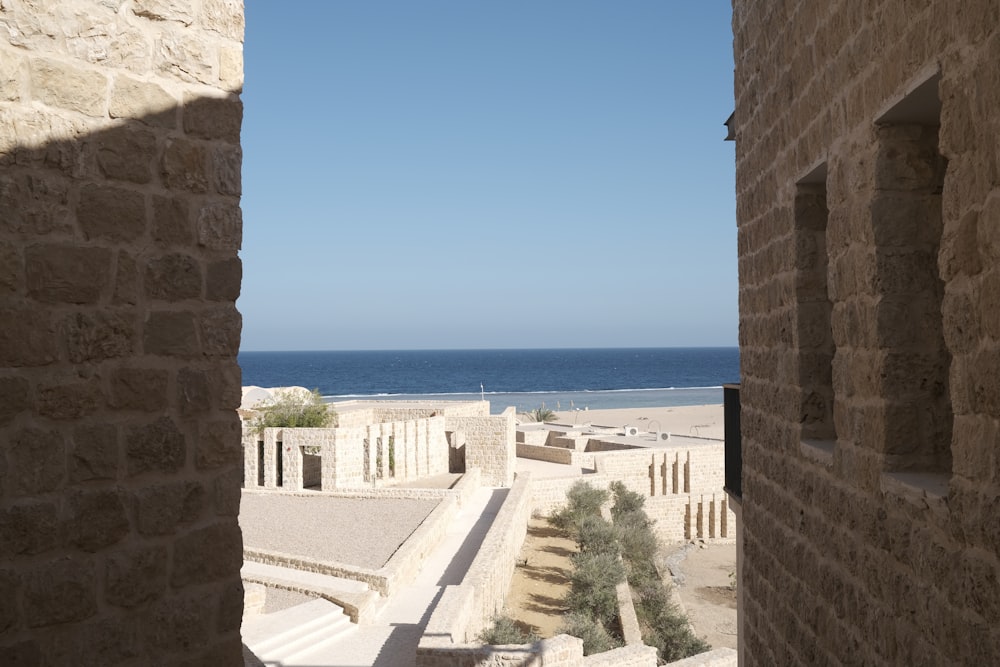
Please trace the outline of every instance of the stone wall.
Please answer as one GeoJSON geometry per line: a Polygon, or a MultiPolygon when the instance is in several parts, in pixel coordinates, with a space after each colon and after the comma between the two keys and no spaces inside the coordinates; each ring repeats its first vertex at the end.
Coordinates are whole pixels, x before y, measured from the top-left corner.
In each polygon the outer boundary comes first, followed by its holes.
{"type": "Polygon", "coordinates": [[[328,428],[269,428],[258,430],[248,426],[243,427],[242,439],[244,471],[244,487],[280,488],[296,491],[316,483],[323,490],[377,487],[447,473],[449,447],[444,431],[444,416],[399,422],[386,422],[359,426],[328,428]],[[307,484],[304,464],[308,455],[307,451],[319,451],[319,480],[314,471],[307,484]]]}
{"type": "Polygon", "coordinates": [[[908,2],[893,0],[775,3],[758,0],[734,1],[736,175],[739,265],[743,471],[741,581],[744,664],[989,664],[1000,654],[1000,522],[996,521],[1000,483],[1000,316],[1000,181],[998,177],[1000,5],[992,0],[908,2]]]}
{"type": "Polygon", "coordinates": [[[167,1],[3,0],[0,7],[0,456],[0,662],[19,665],[240,664],[241,536],[238,524],[240,371],[236,363],[241,323],[235,304],[241,278],[240,150],[243,14],[240,0],[167,1]]]}
{"type": "Polygon", "coordinates": [[[487,486],[509,487],[513,483],[516,458],[515,410],[512,406],[499,415],[482,414],[466,417],[447,417],[447,430],[465,434],[465,463],[467,467],[477,467],[482,470],[483,484],[487,486]]]}
{"type": "MultiPolygon", "coordinates": [[[[582,480],[596,487],[607,488],[612,481],[621,481],[630,489],[646,497],[645,508],[650,517],[656,521],[654,528],[659,538],[667,543],[697,539],[727,541],[735,539],[736,518],[723,491],[725,454],[722,442],[702,442],[690,447],[655,448],[594,453],[592,457],[596,473],[582,476],[582,480]]],[[[546,514],[565,504],[567,490],[580,478],[564,477],[533,480],[533,506],[535,510],[546,514]]],[[[575,464],[578,454],[561,448],[533,446],[519,443],[517,449],[536,459],[553,454],[572,455],[575,464]]]]}

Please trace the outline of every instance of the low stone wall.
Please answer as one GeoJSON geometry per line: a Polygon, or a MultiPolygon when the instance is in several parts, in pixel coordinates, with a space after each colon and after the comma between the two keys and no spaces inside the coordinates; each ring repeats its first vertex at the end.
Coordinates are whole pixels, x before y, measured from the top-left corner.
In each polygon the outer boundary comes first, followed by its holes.
{"type": "Polygon", "coordinates": [[[657,653],[655,648],[638,643],[585,657],[577,663],[581,667],[655,667],[657,663],[657,653]]]}
{"type": "Polygon", "coordinates": [[[521,458],[544,461],[568,465],[573,463],[573,451],[564,448],[530,444],[519,442],[516,445],[516,456],[521,458]]]}
{"type": "Polygon", "coordinates": [[[700,654],[664,665],[664,667],[738,667],[738,652],[731,648],[719,648],[700,654]]]}
{"type": "Polygon", "coordinates": [[[444,648],[472,641],[502,609],[524,538],[531,509],[531,486],[530,475],[518,475],[460,585],[446,587],[428,622],[418,650],[418,657],[422,648],[444,648]]]}
{"type": "Polygon", "coordinates": [[[604,474],[588,474],[580,477],[566,477],[532,480],[532,503],[533,511],[543,515],[548,515],[552,511],[566,504],[566,494],[570,487],[578,481],[583,481],[595,487],[607,489],[613,479],[604,474]]]}

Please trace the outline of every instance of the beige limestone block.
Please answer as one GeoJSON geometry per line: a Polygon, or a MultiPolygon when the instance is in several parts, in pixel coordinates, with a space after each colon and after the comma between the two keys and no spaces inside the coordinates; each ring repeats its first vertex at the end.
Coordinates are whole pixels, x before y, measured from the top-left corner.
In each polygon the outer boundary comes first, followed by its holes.
{"type": "Polygon", "coordinates": [[[189,26],[194,21],[194,14],[192,10],[192,3],[188,0],[134,0],[133,12],[137,16],[155,21],[175,21],[189,26]]]}
{"type": "Polygon", "coordinates": [[[201,15],[201,23],[205,28],[216,31],[222,35],[241,42],[243,41],[245,24],[242,0],[204,0],[201,15]]]}
{"type": "Polygon", "coordinates": [[[4,51],[0,57],[0,101],[17,101],[21,98],[20,82],[23,78],[21,72],[21,68],[23,59],[11,53],[4,51]]]}
{"type": "Polygon", "coordinates": [[[219,54],[219,81],[224,88],[232,92],[238,92],[242,91],[243,83],[244,61],[242,48],[235,48],[221,47],[219,54]]]}
{"type": "Polygon", "coordinates": [[[204,37],[189,31],[177,30],[164,32],[155,42],[153,58],[157,71],[183,81],[210,84],[216,83],[213,64],[219,62],[215,44],[204,37]]]}
{"type": "Polygon", "coordinates": [[[107,77],[99,72],[75,67],[53,60],[38,58],[32,60],[29,67],[32,92],[35,98],[46,104],[82,113],[91,116],[104,116],[108,89],[107,77]]]}
{"type": "Polygon", "coordinates": [[[112,118],[122,118],[137,119],[150,125],[167,128],[176,127],[177,99],[158,85],[140,80],[126,75],[119,75],[113,82],[109,106],[109,113],[112,118]]]}

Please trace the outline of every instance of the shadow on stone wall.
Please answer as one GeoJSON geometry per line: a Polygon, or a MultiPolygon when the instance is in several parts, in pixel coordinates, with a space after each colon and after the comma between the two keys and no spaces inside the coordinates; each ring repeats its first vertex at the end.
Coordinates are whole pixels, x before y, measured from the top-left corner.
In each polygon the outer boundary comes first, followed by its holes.
{"type": "Polygon", "coordinates": [[[92,92],[85,82],[62,76],[47,98],[38,72],[48,61],[23,58],[32,77],[34,100],[4,92],[0,102],[0,443],[0,663],[71,665],[148,664],[192,658],[204,664],[239,664],[240,654],[242,537],[238,526],[240,471],[240,370],[236,362],[242,321],[235,305],[241,283],[240,134],[242,107],[237,95],[199,97],[125,118],[138,107],[148,108],[151,85],[120,73],[107,80],[100,115],[84,104],[92,92]]]}

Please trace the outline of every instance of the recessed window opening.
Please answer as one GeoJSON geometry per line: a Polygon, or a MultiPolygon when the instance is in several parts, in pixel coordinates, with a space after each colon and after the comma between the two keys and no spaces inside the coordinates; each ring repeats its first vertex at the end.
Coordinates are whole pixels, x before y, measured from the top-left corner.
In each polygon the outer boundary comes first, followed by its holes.
{"type": "Polygon", "coordinates": [[[829,215],[826,184],[827,166],[823,162],[797,183],[794,207],[797,323],[798,351],[798,383],[800,390],[800,420],[802,440],[830,446],[837,438],[834,420],[834,395],[832,369],[835,350],[831,325],[832,305],[828,287],[828,273],[829,261],[827,231],[829,215]]]}
{"type": "Polygon", "coordinates": [[[953,416],[949,388],[950,354],[944,340],[942,322],[943,283],[937,270],[942,231],[942,196],[947,162],[939,150],[940,101],[938,95],[938,73],[912,91],[876,120],[877,146],[874,195],[871,204],[872,227],[874,231],[877,293],[876,326],[881,363],[879,378],[884,420],[886,471],[947,473],[951,468],[951,443],[953,416]]]}

